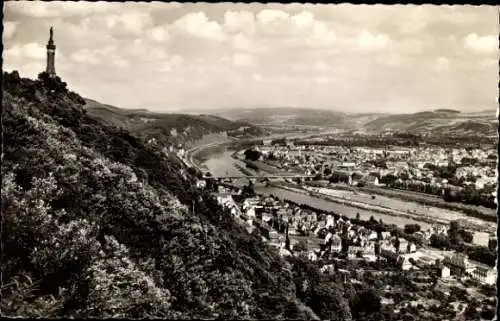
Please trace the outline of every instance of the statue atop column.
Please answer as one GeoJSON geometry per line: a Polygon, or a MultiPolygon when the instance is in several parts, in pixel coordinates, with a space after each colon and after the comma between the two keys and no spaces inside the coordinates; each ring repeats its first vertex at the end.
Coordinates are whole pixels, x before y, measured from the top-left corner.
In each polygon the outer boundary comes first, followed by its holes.
{"type": "Polygon", "coordinates": [[[55,53],[56,47],[54,43],[53,36],[53,27],[50,27],[50,35],[48,43],[46,47],[47,51],[47,62],[46,71],[49,75],[50,77],[54,77],[56,76],[55,67],[55,53]]]}

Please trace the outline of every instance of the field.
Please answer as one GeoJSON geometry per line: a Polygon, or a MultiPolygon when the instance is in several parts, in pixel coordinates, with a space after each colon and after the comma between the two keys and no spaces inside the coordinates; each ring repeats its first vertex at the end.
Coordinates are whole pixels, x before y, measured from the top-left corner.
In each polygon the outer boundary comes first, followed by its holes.
{"type": "Polygon", "coordinates": [[[345,190],[338,190],[323,188],[319,188],[318,191],[323,194],[349,201],[353,201],[401,211],[414,215],[420,215],[425,216],[443,221],[464,220],[478,227],[483,231],[492,230],[495,228],[495,224],[465,215],[461,212],[438,208],[433,206],[427,206],[414,202],[403,201],[399,199],[378,195],[376,195],[374,199],[370,194],[358,192],[357,193],[345,190]]]}
{"type": "Polygon", "coordinates": [[[465,209],[478,211],[487,215],[496,216],[496,210],[487,208],[482,206],[478,206],[460,203],[450,203],[445,201],[441,197],[434,195],[410,191],[395,189],[385,188],[373,186],[366,186],[361,188],[357,188],[361,191],[389,196],[402,197],[407,197],[416,201],[425,203],[426,202],[432,203],[435,205],[457,208],[455,209],[460,210],[465,209]]]}

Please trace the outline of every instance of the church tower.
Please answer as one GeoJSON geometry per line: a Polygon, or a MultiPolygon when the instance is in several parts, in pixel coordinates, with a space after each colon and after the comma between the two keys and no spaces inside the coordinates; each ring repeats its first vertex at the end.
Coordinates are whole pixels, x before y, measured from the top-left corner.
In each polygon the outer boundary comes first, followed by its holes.
{"type": "Polygon", "coordinates": [[[47,51],[47,62],[46,71],[49,76],[50,77],[54,77],[56,76],[55,67],[55,51],[56,47],[53,40],[53,27],[51,27],[50,30],[50,37],[47,46],[46,45],[47,51]]]}

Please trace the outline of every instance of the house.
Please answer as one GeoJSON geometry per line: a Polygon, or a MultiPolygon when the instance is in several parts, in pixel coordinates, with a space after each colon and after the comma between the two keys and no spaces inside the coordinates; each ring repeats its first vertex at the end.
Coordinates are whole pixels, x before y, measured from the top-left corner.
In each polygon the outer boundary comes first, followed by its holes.
{"type": "Polygon", "coordinates": [[[415,244],[413,243],[409,243],[407,247],[407,253],[415,253],[417,249],[415,244]]]}
{"type": "Polygon", "coordinates": [[[399,256],[396,252],[394,248],[395,247],[390,246],[392,247],[382,245],[380,249],[380,256],[385,259],[392,262],[397,262],[399,256]]]}
{"type": "Polygon", "coordinates": [[[497,278],[497,273],[496,269],[491,269],[486,267],[482,267],[478,266],[472,271],[471,276],[474,279],[484,284],[492,285],[496,284],[497,278]]]}
{"type": "Polygon", "coordinates": [[[269,223],[272,220],[273,216],[271,214],[267,213],[262,213],[262,221],[267,222],[265,223],[269,223]]]}
{"type": "Polygon", "coordinates": [[[319,255],[314,251],[310,251],[308,254],[308,259],[311,261],[316,261],[318,259],[319,255]]]}
{"type": "Polygon", "coordinates": [[[336,234],[334,234],[331,239],[331,251],[334,252],[341,252],[342,248],[342,241],[340,237],[336,234]]]}
{"type": "Polygon", "coordinates": [[[399,255],[397,259],[397,264],[401,270],[406,271],[410,269],[411,269],[412,265],[409,261],[409,258],[403,255],[399,255]]]}
{"type": "Polygon", "coordinates": [[[401,238],[396,239],[399,241],[399,247],[397,249],[399,253],[407,253],[408,249],[408,245],[409,245],[408,241],[405,240],[407,239],[401,238]]]}
{"type": "Polygon", "coordinates": [[[196,184],[196,188],[200,189],[204,189],[206,188],[206,184],[207,185],[205,180],[197,180],[196,184]]]}
{"type": "Polygon", "coordinates": [[[325,226],[326,228],[331,227],[335,227],[335,221],[333,216],[329,214],[328,216],[327,214],[326,222],[326,226],[325,226]]]}
{"type": "Polygon", "coordinates": [[[460,276],[465,274],[469,272],[472,272],[473,268],[471,267],[467,256],[460,253],[456,253],[451,256],[445,257],[444,261],[443,262],[450,270],[451,274],[460,276]]]}
{"type": "Polygon", "coordinates": [[[280,256],[286,257],[288,256],[292,256],[292,253],[288,250],[284,248],[280,248],[279,252],[280,256]]]}
{"type": "Polygon", "coordinates": [[[382,238],[382,239],[386,240],[390,238],[391,236],[390,232],[381,232],[382,238]]]}
{"type": "Polygon", "coordinates": [[[269,239],[272,240],[277,240],[279,237],[279,235],[277,231],[273,230],[274,231],[270,231],[269,234],[269,239]]]}
{"type": "Polygon", "coordinates": [[[359,246],[349,246],[348,251],[348,258],[352,259],[358,257],[358,255],[363,255],[364,251],[364,248],[359,246]]]}
{"type": "Polygon", "coordinates": [[[365,177],[365,182],[366,184],[378,186],[379,184],[379,178],[376,176],[368,175],[370,176],[365,177]]]}
{"type": "Polygon", "coordinates": [[[333,273],[335,269],[334,265],[332,264],[327,264],[329,265],[325,265],[320,268],[320,271],[323,273],[333,273]]]}
{"type": "Polygon", "coordinates": [[[326,236],[324,240],[324,244],[327,244],[333,236],[333,235],[330,231],[326,236]]]}
{"type": "Polygon", "coordinates": [[[440,274],[441,278],[446,279],[450,277],[450,269],[446,266],[442,266],[440,270],[440,274]]]}
{"type": "Polygon", "coordinates": [[[371,242],[367,243],[364,247],[364,253],[367,254],[374,255],[375,253],[375,244],[374,242],[371,242]]]}
{"type": "Polygon", "coordinates": [[[245,213],[248,217],[254,218],[256,215],[255,211],[255,207],[251,207],[247,209],[245,213]]]}

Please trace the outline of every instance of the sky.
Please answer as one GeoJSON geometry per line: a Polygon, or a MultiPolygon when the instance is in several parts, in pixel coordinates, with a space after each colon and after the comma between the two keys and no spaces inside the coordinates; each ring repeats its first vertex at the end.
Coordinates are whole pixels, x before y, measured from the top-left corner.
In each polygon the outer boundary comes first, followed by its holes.
{"type": "Polygon", "coordinates": [[[466,112],[497,108],[499,47],[498,42],[498,7],[490,6],[333,5],[301,4],[164,3],[110,2],[6,2],[4,6],[3,70],[18,70],[23,77],[35,78],[45,67],[49,27],[54,25],[54,38],[56,46],[56,73],[75,91],[85,97],[122,108],[144,108],[154,111],[206,110],[232,108],[293,107],[324,109],[347,112],[376,112],[403,113],[446,108],[451,108],[466,112]]]}

